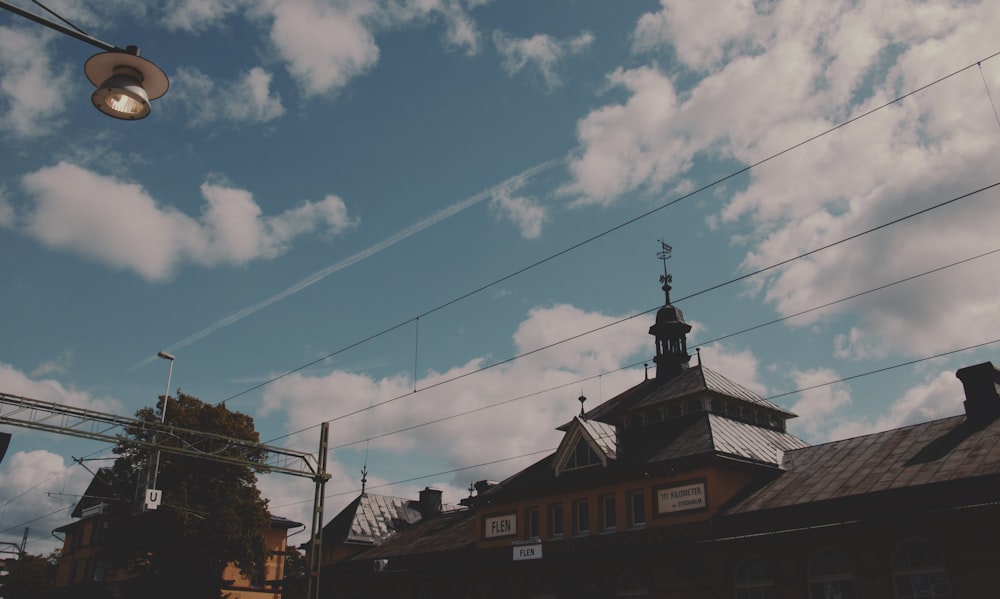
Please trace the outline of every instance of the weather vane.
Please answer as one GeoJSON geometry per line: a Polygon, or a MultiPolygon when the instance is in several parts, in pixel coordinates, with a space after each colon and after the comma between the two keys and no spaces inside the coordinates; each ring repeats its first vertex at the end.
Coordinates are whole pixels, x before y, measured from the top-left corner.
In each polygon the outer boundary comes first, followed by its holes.
{"type": "Polygon", "coordinates": [[[671,256],[673,248],[662,240],[658,240],[661,246],[661,250],[657,253],[657,257],[663,261],[663,273],[660,277],[660,281],[663,285],[663,289],[666,294],[666,303],[669,304],[670,300],[669,296],[670,284],[672,281],[672,275],[668,274],[667,267],[667,261],[671,256]]]}
{"type": "Polygon", "coordinates": [[[661,251],[657,252],[657,257],[663,261],[664,274],[660,278],[660,282],[669,284],[672,280],[672,278],[667,271],[667,260],[671,257],[672,247],[663,241],[662,240],[658,240],[661,245],[661,251]]]}

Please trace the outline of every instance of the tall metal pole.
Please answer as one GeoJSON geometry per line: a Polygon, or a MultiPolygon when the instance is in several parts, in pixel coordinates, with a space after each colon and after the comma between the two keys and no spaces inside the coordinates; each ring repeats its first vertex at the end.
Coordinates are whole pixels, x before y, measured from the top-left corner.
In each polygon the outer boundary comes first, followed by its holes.
{"type": "Polygon", "coordinates": [[[314,479],[315,483],[315,490],[310,544],[308,549],[309,569],[308,590],[307,595],[308,599],[320,599],[320,573],[322,558],[322,525],[325,494],[325,484],[329,477],[326,471],[328,447],[329,423],[324,421],[321,425],[321,435],[317,460],[317,473],[314,479]]]}
{"type": "MultiPolygon", "coordinates": [[[[167,410],[169,396],[170,384],[175,357],[167,352],[160,351],[156,356],[169,361],[168,375],[161,413],[161,424],[165,423],[165,418],[167,410]]],[[[157,450],[151,488],[156,489],[157,487],[158,472],[161,452],[157,450]]]]}

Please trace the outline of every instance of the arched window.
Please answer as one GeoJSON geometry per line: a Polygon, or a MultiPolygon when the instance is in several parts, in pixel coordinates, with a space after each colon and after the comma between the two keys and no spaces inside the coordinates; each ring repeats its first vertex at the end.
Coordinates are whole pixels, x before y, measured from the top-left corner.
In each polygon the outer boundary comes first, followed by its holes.
{"type": "Polygon", "coordinates": [[[652,423],[655,422],[659,422],[663,420],[663,413],[659,410],[654,410],[648,414],[648,422],[652,423]]]}
{"type": "Polygon", "coordinates": [[[910,539],[898,545],[893,555],[892,570],[895,595],[896,599],[951,599],[952,595],[943,558],[935,546],[923,539],[910,539]]]}
{"type": "Polygon", "coordinates": [[[738,565],[734,574],[735,599],[774,599],[776,595],[773,573],[769,563],[760,556],[751,556],[741,561],[738,565]]]}
{"type": "Polygon", "coordinates": [[[857,597],[852,566],[848,557],[844,552],[834,548],[825,548],[816,553],[809,564],[809,599],[827,599],[833,597],[840,599],[856,599],[857,597]]]}

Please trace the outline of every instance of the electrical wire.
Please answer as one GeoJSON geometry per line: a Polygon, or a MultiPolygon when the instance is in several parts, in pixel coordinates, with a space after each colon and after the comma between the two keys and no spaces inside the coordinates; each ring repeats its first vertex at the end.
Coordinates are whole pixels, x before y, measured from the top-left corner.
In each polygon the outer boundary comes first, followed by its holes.
{"type": "MultiPolygon", "coordinates": [[[[863,236],[952,204],[998,186],[1000,181],[941,202],[841,239],[824,245],[746,274],[735,277],[678,299],[674,303],[690,299],[771,270],[822,251],[859,238],[863,236]]],[[[398,401],[424,391],[436,388],[497,367],[620,324],[655,311],[660,308],[657,306],[572,336],[452,377],[435,382],[416,391],[404,393],[330,419],[325,422],[331,423],[398,401]]],[[[272,439],[268,443],[306,432],[321,425],[315,424],[272,439]]]]}
{"type": "Polygon", "coordinates": [[[674,199],[567,247],[559,251],[443,303],[422,313],[391,326],[338,350],[332,352],[221,400],[218,404],[221,405],[351,349],[380,337],[421,318],[428,316],[531,270],[610,234],[633,224],[678,203],[719,185],[781,156],[799,148],[945,81],[967,70],[999,56],[1000,52],[996,52],[978,61],[965,66],[825,130],[819,133],[682,195],[674,199]]]}
{"type": "MultiPolygon", "coordinates": [[[[630,369],[649,362],[649,358],[620,367],[571,381],[504,400],[406,427],[329,447],[331,451],[386,437],[480,412],[576,385],[608,375],[630,369]]],[[[700,348],[738,335],[756,330],[876,292],[985,257],[1000,253],[1000,248],[983,253],[872,288],[834,300],[788,315],[701,342],[695,344],[700,348]]]]}
{"type": "MultiPolygon", "coordinates": [[[[770,400],[869,376],[886,372],[895,369],[995,344],[1000,343],[1000,339],[992,340],[937,354],[845,377],[838,379],[769,396],[763,399],[770,400]]],[[[384,488],[415,481],[478,468],[519,459],[553,451],[558,448],[547,448],[518,455],[500,458],[477,464],[426,474],[370,487],[368,488],[384,488]]],[[[328,498],[357,493],[357,489],[324,495],[324,498],[328,498]]],[[[312,499],[280,505],[274,508],[289,507],[306,503],[312,499]]]]}
{"type": "MultiPolygon", "coordinates": [[[[715,180],[703,186],[632,218],[611,228],[576,243],[562,250],[514,271],[504,276],[426,311],[419,315],[396,324],[368,337],[280,375],[229,397],[219,402],[220,405],[304,369],[389,333],[420,318],[434,313],[479,293],[553,260],[592,242],[602,238],[652,215],[662,210],[745,173],[759,166],[851,124],[855,122],[923,91],[963,72],[974,66],[978,66],[982,75],[981,63],[992,59],[998,56],[1000,51],[969,65],[965,66],[883,104],[873,108],[823,131],[754,163],[715,180]]],[[[900,219],[829,245],[818,248],[807,253],[725,282],[679,299],[678,302],[691,298],[778,267],[792,261],[812,254],[855,238],[859,236],[896,223],[904,219],[900,219]]],[[[613,325],[607,325],[570,338],[497,363],[476,371],[466,373],[448,381],[443,381],[422,390],[426,390],[511,361],[578,338],[588,334],[602,330],[613,325]]],[[[755,326],[740,332],[745,332],[805,313],[805,312],[785,317],[785,318],[755,326]]],[[[73,28],[83,32],[78,28],[36,1],[34,2],[73,28]]],[[[998,183],[954,199],[946,203],[956,201],[1000,184],[998,183]]],[[[374,404],[365,409],[371,409],[410,395],[408,394],[378,404],[374,404]]],[[[916,360],[874,372],[879,372],[919,362],[924,360],[916,360]]],[[[651,310],[620,320],[612,324],[618,324],[625,321],[650,312],[651,310]]],[[[328,422],[344,418],[365,410],[359,410],[354,412],[340,416],[328,422]]],[[[315,427],[311,427],[277,438],[283,438],[307,431],[315,427]]],[[[856,375],[827,384],[833,384],[866,375],[856,375]]],[[[500,405],[525,398],[521,397],[496,404],[500,405]]],[[[21,496],[7,501],[2,507],[5,507],[21,496]]],[[[800,391],[793,391],[773,397],[781,397],[800,391]]],[[[402,430],[410,430],[430,423],[418,425],[402,430]]],[[[963,350],[956,350],[940,355],[949,355],[963,350]]],[[[831,304],[827,304],[806,311],[816,310],[831,304]]],[[[909,216],[913,216],[927,211],[925,210],[909,216]]],[[[410,481],[400,481],[392,484],[397,484],[410,481]]],[[[940,206],[934,206],[926,210],[931,210],[940,206]]],[[[987,345],[996,341],[975,346],[987,345]]],[[[413,394],[419,392],[415,387],[413,394]]],[[[869,293],[876,290],[870,290],[863,293],[869,293]]],[[[536,396],[536,393],[524,397],[536,396]]],[[[994,112],[996,116],[996,108],[994,104],[994,112]]],[[[1000,124],[1000,116],[998,116],[998,124],[1000,124]]],[[[711,343],[722,338],[705,343],[711,343]]],[[[815,388],[822,385],[818,385],[809,388],[815,388]]],[[[851,298],[844,298],[841,302],[851,298]]],[[[469,412],[481,411],[477,409],[469,412]]],[[[732,336],[739,332],[728,335],[732,336]]],[[[455,415],[448,418],[459,416],[455,415]]],[[[444,418],[437,421],[448,419],[444,418]]],[[[989,91],[987,86],[987,95],[989,91]]],[[[992,96],[990,98],[992,105],[992,96]]]]}

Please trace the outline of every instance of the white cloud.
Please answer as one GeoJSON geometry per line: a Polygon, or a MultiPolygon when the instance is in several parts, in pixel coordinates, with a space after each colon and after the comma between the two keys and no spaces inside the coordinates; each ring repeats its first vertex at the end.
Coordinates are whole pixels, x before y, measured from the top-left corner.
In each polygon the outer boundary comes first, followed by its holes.
{"type": "Polygon", "coordinates": [[[4,187],[0,185],[0,228],[9,228],[13,226],[15,217],[15,210],[9,200],[9,195],[4,187]]]}
{"type": "Polygon", "coordinates": [[[404,23],[428,17],[439,15],[444,21],[446,29],[444,40],[448,47],[464,50],[469,57],[478,53],[480,49],[480,33],[473,18],[468,10],[486,4],[487,0],[470,0],[463,2],[459,0],[415,0],[402,5],[397,5],[396,19],[404,23]]]}
{"type": "Polygon", "coordinates": [[[563,84],[559,73],[562,61],[569,56],[581,53],[593,43],[594,35],[584,31],[574,38],[559,40],[547,34],[537,34],[529,38],[513,38],[498,30],[493,33],[493,40],[498,52],[501,56],[503,69],[511,76],[525,70],[532,70],[537,73],[545,87],[551,90],[563,84]]]}
{"type": "Polygon", "coordinates": [[[170,101],[182,103],[189,112],[191,125],[204,126],[219,122],[226,122],[256,124],[268,122],[283,115],[285,111],[279,95],[271,90],[272,74],[258,67],[245,71],[237,81],[216,83],[213,79],[194,68],[181,68],[172,77],[170,101]],[[210,109],[205,108],[206,98],[213,98],[210,109]]]}
{"type": "Polygon", "coordinates": [[[50,531],[73,521],[70,514],[79,497],[62,495],[63,490],[82,493],[93,476],[82,467],[65,464],[62,457],[44,450],[26,452],[17,451],[6,456],[0,468],[0,505],[5,506],[0,513],[0,530],[5,530],[7,535],[19,534],[25,528],[30,528],[31,536],[27,549],[30,554],[47,555],[57,549],[61,549],[61,542],[50,536],[50,531]]]}
{"type": "Polygon", "coordinates": [[[227,16],[235,12],[244,2],[240,0],[170,0],[164,5],[162,10],[164,23],[168,29],[198,33],[216,24],[227,16]]]}
{"type": "MultiPolygon", "coordinates": [[[[262,415],[284,411],[289,430],[312,429],[316,423],[360,410],[358,414],[331,422],[330,437],[342,443],[370,440],[371,451],[391,452],[404,458],[418,447],[427,464],[443,462],[452,467],[476,465],[504,457],[518,456],[557,445],[560,437],[554,428],[568,421],[580,409],[576,399],[581,391],[591,399],[588,408],[642,379],[642,374],[633,370],[606,375],[599,381],[590,381],[391,436],[374,437],[420,423],[498,403],[620,367],[630,357],[639,352],[652,350],[652,342],[646,333],[647,321],[634,320],[437,387],[430,386],[485,366],[490,360],[477,358],[443,372],[430,372],[417,381],[417,389],[428,389],[414,395],[412,377],[402,374],[381,379],[340,371],[319,376],[289,375],[265,388],[262,415]],[[366,410],[369,406],[398,397],[403,398],[384,406],[366,410]]],[[[570,305],[533,309],[514,334],[515,352],[522,353],[615,321],[616,317],[586,312],[570,305]]],[[[286,441],[300,443],[303,449],[312,450],[314,442],[310,435],[296,435],[286,441]]],[[[517,465],[504,464],[494,468],[492,473],[516,471],[517,465]]],[[[355,470],[350,464],[342,469],[355,470]]]]}
{"type": "Polygon", "coordinates": [[[46,33],[20,28],[0,27],[0,130],[21,138],[37,137],[54,132],[60,124],[65,102],[63,95],[74,86],[68,68],[58,69],[51,64],[48,54],[48,42],[52,36],[46,33]]]}
{"type": "Polygon", "coordinates": [[[892,429],[951,416],[963,414],[964,391],[960,382],[953,371],[946,370],[935,375],[928,376],[924,383],[906,391],[900,398],[893,402],[885,412],[875,418],[849,417],[842,418],[826,425],[825,435],[826,439],[840,439],[892,429]]]}
{"type": "Polygon", "coordinates": [[[667,47],[675,47],[679,60],[694,68],[706,68],[719,62],[728,48],[727,43],[719,43],[719,39],[729,41],[746,32],[756,17],[753,0],[711,0],[707,2],[691,3],[662,0],[662,11],[644,14],[638,21],[634,33],[634,47],[636,51],[658,50],[667,47]]]}
{"type": "Polygon", "coordinates": [[[527,239],[537,239],[541,234],[543,225],[547,218],[546,210],[537,201],[530,197],[513,195],[517,188],[505,188],[497,191],[490,201],[490,207],[497,214],[498,218],[503,218],[515,224],[519,229],[522,236],[527,239]]]}
{"type": "Polygon", "coordinates": [[[203,183],[201,191],[207,203],[200,222],[169,207],[161,208],[141,186],[102,176],[69,163],[63,162],[24,176],[22,182],[35,204],[33,212],[21,216],[27,232],[48,246],[76,252],[116,268],[133,271],[151,281],[167,280],[177,267],[186,261],[208,267],[224,264],[243,264],[251,260],[275,257],[287,251],[295,237],[312,233],[335,235],[356,224],[349,216],[342,200],[332,194],[319,202],[305,202],[276,216],[262,216],[260,207],[248,191],[217,184],[203,183]]]}
{"type": "Polygon", "coordinates": [[[68,349],[51,359],[42,363],[31,372],[31,377],[35,378],[51,374],[64,374],[68,372],[73,362],[73,351],[68,349]]]}
{"type": "Polygon", "coordinates": [[[45,369],[37,375],[33,374],[29,376],[10,365],[0,362],[0,389],[7,393],[46,402],[51,402],[107,413],[116,414],[122,412],[122,405],[119,400],[109,397],[94,397],[86,392],[64,387],[59,381],[50,378],[40,379],[33,378],[47,375],[57,371],[50,369],[45,369]]]}
{"type": "Polygon", "coordinates": [[[352,79],[370,70],[378,62],[379,52],[371,29],[364,20],[371,16],[376,7],[373,3],[347,2],[333,5],[312,0],[303,0],[295,2],[264,2],[265,10],[273,20],[270,32],[271,41],[307,96],[338,92],[352,79]]]}
{"type": "Polygon", "coordinates": [[[807,439],[815,439],[821,430],[826,431],[831,428],[831,422],[839,419],[839,414],[851,405],[850,391],[844,384],[830,385],[823,384],[841,377],[836,372],[825,367],[804,371],[793,371],[788,374],[795,389],[807,389],[798,394],[799,398],[790,410],[799,416],[790,423],[793,432],[807,439]],[[822,385],[812,389],[807,388],[822,385]]]}
{"type": "MultiPolygon", "coordinates": [[[[633,192],[658,193],[686,180],[697,156],[751,164],[840,122],[995,52],[989,32],[1000,28],[1000,5],[985,3],[912,2],[730,3],[710,22],[686,3],[663,0],[661,10],[641,17],[633,41],[641,52],[671,48],[682,63],[668,72],[654,65],[616,69],[608,82],[625,93],[625,99],[595,109],[578,122],[579,149],[569,158],[572,181],[561,189],[579,204],[610,204],[633,192]]],[[[741,228],[735,242],[746,246],[745,270],[766,266],[995,181],[996,120],[977,68],[969,71],[752,170],[746,187],[733,194],[710,223],[741,228]]],[[[761,284],[767,300],[785,315],[996,248],[990,224],[1000,218],[1000,196],[994,191],[789,265],[761,284]]],[[[1000,301],[987,283],[1000,275],[1000,260],[988,259],[940,273],[920,284],[909,284],[788,323],[797,327],[842,314],[858,320],[851,332],[837,339],[835,349],[844,358],[884,357],[895,351],[916,357],[1000,337],[1000,324],[988,316],[1000,310],[1000,301]]],[[[991,89],[1000,89],[1000,63],[985,61],[981,71],[991,89]]]]}

